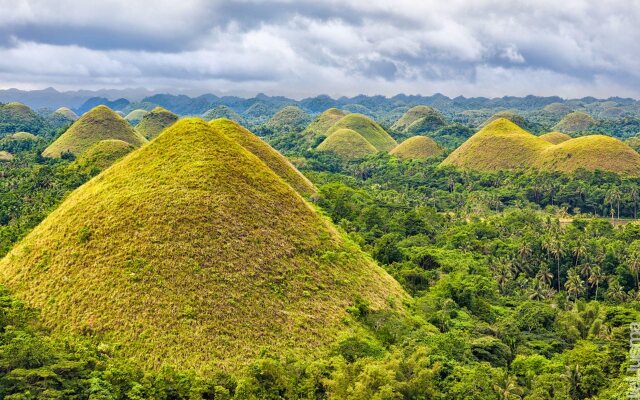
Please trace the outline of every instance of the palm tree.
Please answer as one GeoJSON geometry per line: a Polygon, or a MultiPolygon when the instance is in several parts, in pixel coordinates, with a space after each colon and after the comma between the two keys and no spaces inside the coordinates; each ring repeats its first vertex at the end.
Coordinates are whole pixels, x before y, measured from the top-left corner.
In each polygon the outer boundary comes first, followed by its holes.
{"type": "Polygon", "coordinates": [[[584,283],[575,268],[568,271],[568,279],[564,285],[570,297],[574,298],[574,302],[576,302],[579,295],[583,293],[585,289],[584,287],[584,283]]]}
{"type": "Polygon", "coordinates": [[[637,185],[632,185],[629,190],[629,195],[633,203],[634,209],[634,219],[638,218],[637,217],[637,205],[638,201],[640,198],[640,190],[637,185]]]}
{"type": "Polygon", "coordinates": [[[625,260],[628,268],[632,275],[634,275],[636,283],[636,288],[640,290],[639,282],[640,260],[640,241],[634,240],[629,247],[629,251],[625,260]]]}
{"type": "Polygon", "coordinates": [[[588,281],[592,288],[595,286],[596,290],[595,291],[595,299],[597,302],[599,284],[605,281],[606,277],[607,276],[602,273],[600,266],[596,265],[591,268],[591,270],[588,279],[588,281]]]}
{"type": "Polygon", "coordinates": [[[538,273],[536,274],[536,278],[543,284],[549,286],[551,282],[553,279],[553,275],[550,271],[547,265],[543,265],[540,269],[538,273]]]}
{"type": "Polygon", "coordinates": [[[493,264],[494,273],[494,277],[499,285],[501,293],[505,293],[504,292],[506,285],[510,282],[513,277],[513,268],[512,264],[510,260],[501,257],[498,261],[493,264]]]}
{"type": "Polygon", "coordinates": [[[557,286],[559,291],[561,290],[560,273],[560,257],[564,254],[564,250],[559,239],[554,235],[549,235],[543,243],[543,247],[545,247],[548,253],[554,256],[556,260],[557,270],[557,277],[558,281],[557,286]]]}
{"type": "Polygon", "coordinates": [[[523,393],[523,389],[517,384],[516,378],[510,375],[506,372],[502,372],[497,378],[493,386],[495,391],[498,396],[499,400],[509,400],[520,399],[523,393]]]}
{"type": "Polygon", "coordinates": [[[586,244],[584,240],[581,238],[579,238],[574,247],[572,252],[575,257],[575,266],[577,266],[579,261],[580,257],[586,253],[588,249],[586,244]]]}
{"type": "Polygon", "coordinates": [[[609,280],[609,287],[606,293],[608,297],[615,301],[620,303],[624,301],[626,297],[626,293],[625,293],[623,288],[617,278],[611,277],[609,280]]]}
{"type": "Polygon", "coordinates": [[[622,194],[620,190],[617,186],[613,186],[607,193],[605,197],[605,202],[609,204],[613,210],[614,204],[617,204],[617,213],[618,219],[620,216],[620,202],[622,198],[622,194]]]}

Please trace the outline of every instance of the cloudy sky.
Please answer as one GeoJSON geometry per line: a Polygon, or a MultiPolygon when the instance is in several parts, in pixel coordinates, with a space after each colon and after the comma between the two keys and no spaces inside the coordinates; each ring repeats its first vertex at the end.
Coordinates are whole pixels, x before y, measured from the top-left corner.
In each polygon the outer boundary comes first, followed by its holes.
{"type": "Polygon", "coordinates": [[[340,95],[409,93],[429,95],[439,91],[450,96],[557,95],[570,98],[591,95],[598,97],[621,96],[640,97],[640,0],[501,0],[309,0],[276,1],[156,0],[0,0],[0,88],[43,88],[51,86],[61,90],[141,87],[194,94],[207,92],[249,95],[261,92],[298,98],[318,94],[340,95]]]}

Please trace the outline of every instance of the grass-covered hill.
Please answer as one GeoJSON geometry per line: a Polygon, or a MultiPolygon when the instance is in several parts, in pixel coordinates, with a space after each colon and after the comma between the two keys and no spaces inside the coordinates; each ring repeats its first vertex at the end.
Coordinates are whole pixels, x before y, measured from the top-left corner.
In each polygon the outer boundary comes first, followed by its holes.
{"type": "Polygon", "coordinates": [[[559,131],[565,133],[571,133],[579,131],[584,131],[589,129],[595,124],[595,120],[588,114],[583,112],[577,111],[568,114],[564,117],[554,126],[554,130],[559,131]]]}
{"type": "Polygon", "coordinates": [[[635,176],[640,176],[640,154],[618,139],[603,135],[590,135],[569,140],[554,146],[550,146],[542,152],[538,162],[538,167],[543,170],[556,171],[570,173],[580,168],[592,171],[596,169],[635,176]]]}
{"type": "Polygon", "coordinates": [[[141,109],[135,109],[127,114],[124,118],[127,121],[132,125],[137,125],[148,112],[147,110],[141,109]]]}
{"type": "Polygon", "coordinates": [[[75,112],[70,109],[66,107],[60,107],[53,113],[59,114],[64,117],[71,121],[76,121],[79,117],[75,112]]]}
{"type": "Polygon", "coordinates": [[[487,171],[524,169],[534,164],[541,151],[552,144],[526,131],[511,121],[505,118],[499,118],[488,124],[454,151],[443,161],[443,165],[452,165],[464,169],[487,171]]]}
{"type": "Polygon", "coordinates": [[[352,129],[342,128],[334,132],[322,142],[321,142],[317,148],[318,151],[329,152],[333,152],[339,157],[344,160],[353,160],[362,158],[368,155],[378,153],[377,149],[361,135],[352,129]]]}
{"type": "Polygon", "coordinates": [[[631,137],[625,140],[625,143],[635,150],[638,151],[640,151],[640,137],[638,136],[633,136],[635,137],[631,137]]]}
{"type": "Polygon", "coordinates": [[[527,129],[527,122],[525,118],[518,114],[510,111],[501,111],[496,113],[484,121],[478,128],[483,128],[495,121],[499,119],[506,119],[517,125],[523,129],[527,129]]]}
{"type": "Polygon", "coordinates": [[[429,106],[415,106],[410,109],[401,116],[390,128],[396,131],[406,133],[420,134],[426,132],[434,131],[446,125],[444,117],[440,112],[429,106]]]}
{"type": "Polygon", "coordinates": [[[70,153],[77,156],[96,143],[108,139],[116,139],[124,141],[137,147],[146,142],[146,139],[139,134],[131,127],[129,123],[106,106],[97,106],[83,115],[64,133],[43,151],[43,156],[55,158],[60,157],[65,153],[70,153]]]}
{"type": "Polygon", "coordinates": [[[326,137],[328,130],[336,123],[348,113],[343,111],[336,108],[329,108],[320,114],[307,126],[303,132],[306,136],[314,138],[321,137],[326,137]]]}
{"type": "Polygon", "coordinates": [[[571,139],[571,136],[568,135],[564,133],[556,131],[552,131],[539,136],[542,139],[552,144],[558,144],[571,139]]]}
{"type": "Polygon", "coordinates": [[[11,161],[14,159],[14,156],[10,153],[6,151],[2,150],[1,152],[0,150],[0,162],[4,162],[11,161]]]}
{"type": "Polygon", "coordinates": [[[301,194],[308,195],[315,193],[316,189],[312,183],[289,162],[289,160],[257,136],[234,121],[227,119],[218,119],[210,122],[210,124],[215,130],[224,134],[242,146],[260,159],[273,171],[292,187],[301,194]]]}
{"type": "Polygon", "coordinates": [[[423,136],[414,136],[404,141],[392,150],[391,150],[390,154],[394,155],[400,158],[407,159],[423,159],[439,155],[443,152],[443,149],[431,138],[423,136]]]}
{"type": "Polygon", "coordinates": [[[361,114],[348,114],[336,122],[327,132],[327,136],[331,136],[335,132],[343,128],[350,129],[358,133],[376,148],[379,152],[387,152],[393,149],[398,144],[381,126],[371,119],[361,114]]]}
{"type": "Polygon", "coordinates": [[[543,107],[543,111],[547,112],[554,115],[561,115],[563,116],[567,114],[572,112],[572,108],[571,107],[567,105],[562,103],[554,102],[543,107]]]}
{"type": "Polygon", "coordinates": [[[96,170],[101,171],[109,167],[115,162],[134,150],[136,150],[134,146],[124,141],[116,139],[107,139],[96,143],[90,147],[77,158],[74,162],[74,166],[87,170],[95,169],[96,170]]]}
{"type": "Polygon", "coordinates": [[[269,119],[265,124],[266,128],[273,132],[279,133],[283,133],[301,131],[304,127],[308,125],[311,119],[307,113],[297,106],[285,106],[269,119]]]}
{"type": "Polygon", "coordinates": [[[12,102],[4,104],[0,104],[0,137],[1,137],[21,131],[26,131],[36,133],[41,133],[45,127],[44,119],[27,106],[18,102],[12,102]]]}
{"type": "Polygon", "coordinates": [[[371,304],[372,309],[400,308],[405,295],[399,284],[349,241],[275,173],[266,164],[219,129],[197,118],[180,120],[152,142],[136,150],[75,191],[0,262],[0,281],[8,286],[16,297],[39,310],[44,324],[55,332],[86,333],[115,354],[156,370],[168,364],[206,374],[212,366],[236,371],[267,349],[281,356],[292,352],[304,357],[319,353],[346,328],[347,309],[360,297],[371,304]]]}
{"type": "Polygon", "coordinates": [[[220,105],[205,112],[201,117],[207,121],[210,121],[221,118],[225,118],[236,122],[242,125],[246,125],[245,119],[239,114],[235,111],[229,107],[225,105],[220,105]]]}
{"type": "Polygon", "coordinates": [[[156,137],[166,128],[170,126],[178,120],[178,116],[175,114],[161,107],[157,107],[142,117],[142,118],[135,128],[138,133],[148,140],[150,140],[156,137]]]}

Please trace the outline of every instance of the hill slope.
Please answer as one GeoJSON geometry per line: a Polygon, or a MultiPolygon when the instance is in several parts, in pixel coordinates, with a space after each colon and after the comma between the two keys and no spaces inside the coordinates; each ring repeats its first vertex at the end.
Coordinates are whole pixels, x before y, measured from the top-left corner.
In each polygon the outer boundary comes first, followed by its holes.
{"type": "Polygon", "coordinates": [[[86,113],[69,127],[70,128],[42,152],[43,156],[55,158],[61,156],[64,152],[69,152],[77,156],[96,143],[108,139],[116,139],[124,141],[138,147],[147,141],[140,135],[121,117],[105,106],[97,106],[86,113]]]}
{"type": "Polygon", "coordinates": [[[347,114],[347,113],[343,111],[336,108],[331,108],[326,110],[316,117],[305,129],[303,133],[311,137],[320,137],[318,136],[326,137],[328,130],[337,122],[347,114]]]}
{"type": "Polygon", "coordinates": [[[406,112],[392,125],[391,129],[402,132],[409,132],[417,134],[436,130],[447,124],[442,114],[433,108],[428,106],[414,106],[406,112]]]}
{"type": "Polygon", "coordinates": [[[148,112],[147,110],[141,109],[135,109],[127,114],[124,118],[126,120],[132,125],[137,125],[148,112]]]}
{"type": "Polygon", "coordinates": [[[387,308],[390,300],[398,304],[405,296],[397,283],[334,228],[260,160],[224,134],[199,119],[183,119],[153,141],[124,158],[73,193],[0,262],[0,280],[10,288],[15,296],[40,310],[44,323],[55,330],[90,333],[96,341],[113,345],[114,353],[156,369],[168,364],[205,373],[211,365],[237,371],[266,348],[281,356],[291,351],[310,356],[321,351],[343,329],[346,310],[358,295],[371,303],[373,308],[387,308]]]}
{"type": "Polygon", "coordinates": [[[321,143],[317,148],[318,151],[326,151],[334,153],[344,160],[352,160],[364,157],[370,154],[374,154],[378,152],[376,148],[357,132],[350,129],[342,128],[333,133],[321,143]]]}
{"type": "Polygon", "coordinates": [[[596,122],[590,115],[583,112],[572,112],[563,117],[561,121],[554,126],[554,130],[556,130],[565,133],[570,133],[587,130],[596,122]]]}
{"type": "Polygon", "coordinates": [[[439,155],[444,151],[433,139],[423,136],[414,136],[404,141],[392,150],[390,153],[391,154],[404,159],[423,159],[439,155]]]}
{"type": "Polygon", "coordinates": [[[315,193],[316,189],[314,185],[288,161],[289,160],[261,139],[237,123],[227,119],[218,119],[210,122],[210,125],[219,132],[223,133],[249,151],[260,159],[272,170],[297,191],[302,194],[307,195],[315,193]]]}
{"type": "Polygon", "coordinates": [[[205,112],[201,117],[207,121],[210,121],[221,118],[225,118],[236,122],[242,125],[246,125],[245,119],[239,114],[227,106],[225,105],[220,105],[216,107],[205,112]]]}
{"type": "Polygon", "coordinates": [[[554,132],[549,132],[538,137],[552,144],[558,144],[568,140],[571,140],[571,136],[568,135],[564,133],[556,131],[552,131],[554,132]]]}
{"type": "Polygon", "coordinates": [[[453,165],[465,169],[470,169],[484,171],[509,170],[527,168],[533,165],[542,150],[552,145],[544,140],[527,132],[514,123],[504,118],[500,118],[490,123],[470,138],[444,160],[442,165],[453,165]]]}
{"type": "Polygon", "coordinates": [[[335,132],[343,128],[350,129],[358,133],[376,148],[379,152],[387,152],[393,149],[398,144],[381,126],[369,118],[361,114],[348,114],[335,123],[327,132],[327,136],[331,136],[335,132]]]}
{"type": "Polygon", "coordinates": [[[178,116],[175,114],[161,107],[157,107],[142,117],[142,118],[135,128],[137,132],[148,140],[150,140],[156,137],[166,128],[170,126],[178,120],[178,116]]]}
{"type": "Polygon", "coordinates": [[[77,114],[70,109],[66,107],[60,107],[53,113],[59,114],[64,117],[68,119],[68,120],[75,121],[79,118],[77,114]]]}
{"type": "Polygon", "coordinates": [[[478,128],[483,128],[495,121],[502,118],[508,120],[517,125],[522,129],[526,129],[526,120],[521,116],[513,112],[509,111],[501,111],[496,113],[482,123],[478,128]]]}
{"type": "Polygon", "coordinates": [[[566,172],[572,172],[580,168],[592,171],[596,169],[635,176],[640,176],[640,155],[626,144],[617,139],[602,135],[591,135],[572,139],[546,149],[542,152],[538,162],[539,168],[543,170],[566,172]]]}
{"type": "Polygon", "coordinates": [[[79,156],[74,162],[74,165],[79,168],[90,169],[95,168],[101,171],[109,167],[115,162],[129,153],[136,149],[135,147],[129,143],[116,139],[107,139],[99,142],[93,145],[79,156]]]}

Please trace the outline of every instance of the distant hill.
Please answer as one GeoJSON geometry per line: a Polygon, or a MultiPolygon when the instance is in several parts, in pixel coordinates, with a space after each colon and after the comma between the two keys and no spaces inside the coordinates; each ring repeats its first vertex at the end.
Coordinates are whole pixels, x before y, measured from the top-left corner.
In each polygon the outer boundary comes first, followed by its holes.
{"type": "Polygon", "coordinates": [[[16,132],[24,131],[36,133],[39,133],[45,130],[45,123],[44,119],[27,106],[18,102],[12,102],[5,104],[0,104],[0,137],[4,137],[8,134],[12,134],[16,132]]]}
{"type": "Polygon", "coordinates": [[[392,125],[391,129],[401,132],[407,132],[415,134],[419,134],[431,131],[434,131],[446,125],[444,117],[440,112],[429,106],[416,106],[411,108],[405,113],[392,125]]]}
{"type": "Polygon", "coordinates": [[[54,113],[59,114],[71,121],[75,121],[79,118],[77,114],[70,109],[66,107],[59,107],[54,113]]]}
{"type": "Polygon", "coordinates": [[[75,111],[79,116],[100,105],[105,106],[113,110],[118,111],[122,110],[130,104],[129,100],[122,98],[112,101],[106,98],[100,97],[93,97],[84,102],[81,106],[76,109],[75,111]]]}
{"type": "Polygon", "coordinates": [[[56,158],[61,156],[65,153],[70,153],[77,156],[95,144],[103,140],[110,139],[120,139],[137,147],[146,142],[146,139],[139,134],[121,117],[105,106],[98,106],[86,113],[81,117],[64,133],[43,151],[43,156],[48,157],[56,158]]]}
{"type": "Polygon", "coordinates": [[[124,118],[129,123],[134,126],[138,124],[147,113],[148,115],[148,111],[143,109],[135,109],[127,114],[124,118]]]}
{"type": "Polygon", "coordinates": [[[14,158],[14,156],[10,153],[6,151],[0,151],[0,162],[5,162],[12,161],[14,158]]]}
{"type": "Polygon", "coordinates": [[[226,105],[221,105],[209,110],[202,115],[203,119],[207,121],[211,121],[215,119],[224,118],[234,121],[242,125],[246,125],[246,120],[239,114],[226,105]]]}
{"type": "Polygon", "coordinates": [[[511,121],[505,118],[500,118],[491,122],[470,138],[454,151],[443,161],[443,165],[452,165],[464,169],[487,171],[526,169],[535,163],[540,152],[552,144],[526,131],[511,121]]]}
{"type": "Polygon", "coordinates": [[[527,123],[525,119],[521,116],[513,112],[509,111],[503,111],[496,113],[486,120],[480,125],[480,128],[483,128],[491,123],[496,120],[503,118],[508,120],[522,128],[525,129],[527,128],[527,123]]]}
{"type": "Polygon", "coordinates": [[[204,374],[216,367],[238,372],[266,350],[283,357],[292,353],[310,358],[329,351],[328,347],[346,327],[347,309],[360,297],[374,310],[396,308],[400,310],[406,296],[398,283],[336,229],[261,160],[216,127],[190,117],[177,122],[149,144],[141,147],[69,195],[66,200],[0,262],[0,281],[29,306],[37,308],[44,325],[54,331],[84,334],[111,350],[111,357],[122,357],[156,371],[167,365],[204,374]]]}
{"type": "Polygon", "coordinates": [[[389,152],[390,154],[404,159],[424,159],[442,154],[443,150],[433,139],[423,136],[414,136],[404,141],[389,152]]]}
{"type": "Polygon", "coordinates": [[[589,129],[595,124],[595,120],[589,115],[583,112],[573,112],[566,115],[559,123],[554,126],[554,130],[556,130],[565,133],[571,133],[579,131],[584,131],[589,129]]]}
{"type": "Polygon", "coordinates": [[[177,115],[161,107],[156,107],[151,111],[144,115],[138,124],[136,125],[135,130],[141,135],[148,140],[150,140],[156,137],[166,128],[175,123],[178,119],[177,115]]]}
{"type": "Polygon", "coordinates": [[[273,132],[277,132],[284,133],[301,131],[309,123],[311,119],[309,115],[297,106],[287,106],[282,108],[265,123],[265,127],[266,127],[273,132]]]}
{"type": "Polygon", "coordinates": [[[568,135],[564,133],[556,131],[554,131],[538,136],[542,139],[552,144],[558,144],[571,139],[571,136],[568,135]]]}
{"type": "Polygon", "coordinates": [[[394,148],[397,144],[395,140],[378,124],[376,122],[365,116],[360,114],[348,114],[336,122],[327,132],[327,136],[331,136],[336,131],[343,128],[350,129],[358,133],[370,143],[379,151],[383,152],[387,152],[394,148]]]}
{"type": "Polygon", "coordinates": [[[312,137],[326,137],[329,129],[344,116],[348,114],[343,111],[336,108],[331,108],[326,110],[320,114],[307,126],[303,132],[306,135],[312,137]]]}
{"type": "Polygon", "coordinates": [[[368,155],[377,153],[379,151],[373,145],[357,132],[351,129],[346,128],[342,128],[335,131],[321,143],[317,148],[318,151],[333,152],[339,157],[344,160],[353,160],[362,158],[368,155]]]}

